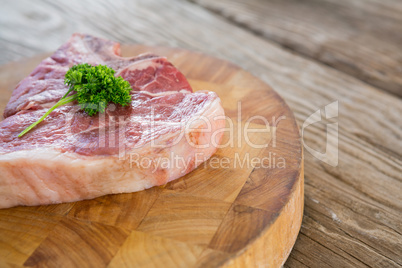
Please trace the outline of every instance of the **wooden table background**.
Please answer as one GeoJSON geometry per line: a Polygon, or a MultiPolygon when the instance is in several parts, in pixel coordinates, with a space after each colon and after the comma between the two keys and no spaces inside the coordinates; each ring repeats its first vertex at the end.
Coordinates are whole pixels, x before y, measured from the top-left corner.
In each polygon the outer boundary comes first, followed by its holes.
{"type": "MultiPolygon", "coordinates": [[[[208,0],[187,1],[183,0],[157,1],[90,1],[80,0],[58,1],[0,1],[0,64],[52,51],[66,41],[73,32],[84,32],[126,43],[153,45],[175,46],[203,52],[232,62],[251,72],[272,86],[286,101],[294,112],[300,126],[315,111],[335,101],[339,101],[339,116],[335,120],[339,125],[339,163],[337,167],[328,166],[305,151],[305,210],[302,227],[297,241],[285,267],[402,267],[402,100],[402,2],[390,0],[307,0],[303,1],[289,0],[226,0],[222,1],[208,0]]],[[[310,127],[304,134],[304,143],[318,150],[325,151],[326,129],[325,121],[310,127]]],[[[2,226],[0,217],[0,248],[2,232],[8,232],[2,226]]],[[[6,253],[0,249],[0,257],[6,253]]]]}

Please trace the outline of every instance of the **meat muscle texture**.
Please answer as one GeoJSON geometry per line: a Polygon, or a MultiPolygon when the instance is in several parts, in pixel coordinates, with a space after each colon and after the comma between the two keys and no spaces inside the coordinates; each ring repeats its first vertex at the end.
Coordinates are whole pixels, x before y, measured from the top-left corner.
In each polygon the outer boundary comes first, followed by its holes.
{"type": "Polygon", "coordinates": [[[4,120],[0,122],[0,209],[20,205],[40,205],[83,200],[109,194],[140,191],[157,185],[163,185],[190,172],[215,153],[221,141],[225,124],[224,113],[220,100],[214,92],[204,91],[194,92],[183,74],[174,67],[166,58],[151,54],[144,54],[130,58],[120,57],[120,44],[88,35],[75,34],[51,56],[40,63],[29,76],[22,80],[16,87],[4,112],[4,120]],[[121,76],[130,83],[132,100],[129,106],[109,104],[105,112],[92,117],[81,111],[76,103],[57,108],[40,124],[21,138],[17,138],[19,133],[38,119],[66,93],[68,88],[64,83],[64,75],[71,66],[82,63],[107,65],[116,71],[116,76],[121,76]]]}

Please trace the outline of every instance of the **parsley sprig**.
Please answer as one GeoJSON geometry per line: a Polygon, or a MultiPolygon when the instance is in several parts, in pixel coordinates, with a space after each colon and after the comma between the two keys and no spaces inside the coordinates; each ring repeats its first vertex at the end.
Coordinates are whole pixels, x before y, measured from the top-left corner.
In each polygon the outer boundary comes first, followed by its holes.
{"type": "Polygon", "coordinates": [[[22,137],[24,135],[46,118],[53,110],[72,101],[77,100],[81,109],[85,111],[89,116],[104,112],[108,103],[112,102],[124,106],[131,102],[131,96],[130,94],[131,88],[130,84],[121,77],[114,77],[115,71],[107,66],[103,65],[92,66],[86,63],[73,66],[66,72],[64,83],[70,87],[67,93],[36,122],[32,124],[19,134],[18,137],[22,137]],[[74,90],[75,94],[68,96],[74,90]]]}

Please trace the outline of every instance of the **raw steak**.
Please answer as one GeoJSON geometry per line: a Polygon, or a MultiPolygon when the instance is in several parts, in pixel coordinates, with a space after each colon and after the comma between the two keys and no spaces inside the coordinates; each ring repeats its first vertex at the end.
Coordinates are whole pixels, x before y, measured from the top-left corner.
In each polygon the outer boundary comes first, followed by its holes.
{"type": "Polygon", "coordinates": [[[206,91],[193,92],[184,75],[163,57],[151,54],[145,54],[130,58],[120,57],[120,48],[118,43],[86,35],[74,34],[68,42],[61,47],[50,57],[41,62],[30,75],[18,84],[4,112],[4,119],[0,124],[0,209],[20,205],[40,205],[75,201],[93,198],[107,194],[139,191],[157,185],[161,185],[187,174],[215,153],[223,135],[224,122],[224,112],[219,99],[215,93],[206,91]],[[67,88],[63,83],[65,73],[71,66],[86,62],[93,65],[104,64],[116,70],[116,76],[121,76],[130,83],[133,89],[131,105],[124,107],[110,104],[105,113],[92,117],[79,110],[76,104],[59,107],[35,128],[21,138],[16,137],[20,132],[43,115],[47,110],[65,94],[67,88]]]}

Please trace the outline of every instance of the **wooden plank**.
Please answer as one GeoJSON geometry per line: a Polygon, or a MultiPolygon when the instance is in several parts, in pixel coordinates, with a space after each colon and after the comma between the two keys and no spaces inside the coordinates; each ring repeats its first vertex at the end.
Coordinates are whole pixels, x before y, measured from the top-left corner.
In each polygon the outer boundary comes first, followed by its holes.
{"type": "MultiPolygon", "coordinates": [[[[7,59],[42,51],[53,50],[68,38],[72,31],[85,31],[119,41],[151,44],[172,45],[198,50],[230,60],[248,70],[273,86],[285,99],[295,114],[300,126],[311,113],[335,100],[339,100],[339,167],[331,167],[306,154],[305,170],[307,185],[314,185],[316,189],[309,187],[305,198],[312,198],[333,212],[342,221],[338,222],[331,215],[316,212],[315,202],[306,202],[306,215],[313,215],[316,222],[320,222],[324,228],[331,228],[331,233],[320,232],[320,238],[330,242],[334,237],[347,239],[354,244],[354,252],[347,252],[347,243],[335,243],[332,248],[324,250],[311,239],[307,228],[314,229],[315,223],[311,221],[303,221],[302,234],[290,256],[288,264],[294,268],[299,263],[311,266],[337,265],[337,260],[345,259],[342,263],[351,265],[366,260],[368,247],[379,256],[383,255],[382,259],[401,264],[402,260],[395,255],[395,250],[384,245],[390,241],[393,245],[402,239],[399,216],[402,205],[400,193],[401,188],[402,160],[401,127],[402,101],[352,77],[290,53],[274,44],[229,23],[219,17],[191,3],[176,1],[163,2],[153,1],[142,2],[100,1],[89,14],[86,1],[71,1],[67,4],[43,2],[39,4],[27,1],[13,9],[20,12],[33,13],[48,22],[55,21],[44,28],[35,27],[31,20],[20,22],[21,16],[6,16],[7,24],[1,30],[2,36],[12,36],[15,43],[24,44],[31,49],[11,51],[2,44],[2,48],[7,59]],[[372,231],[380,225],[388,226],[387,235],[379,234],[383,242],[379,243],[373,238],[372,231]],[[341,218],[345,210],[358,211],[341,218]],[[311,262],[311,256],[320,256],[317,262],[311,262]],[[333,192],[333,198],[328,199],[325,193],[333,192]],[[355,224],[360,218],[364,219],[362,224],[355,224]],[[337,205],[333,199],[339,201],[341,205],[337,205]],[[13,23],[21,26],[12,28],[13,23]],[[24,36],[23,43],[19,38],[24,36]]],[[[307,145],[323,148],[326,139],[325,124],[319,124],[305,133],[304,140],[307,145]]],[[[12,42],[3,41],[8,46],[12,46],[12,42]]],[[[377,263],[368,263],[373,267],[377,263]]]]}
{"type": "Polygon", "coordinates": [[[147,234],[141,232],[133,231],[120,249],[119,251],[108,266],[109,268],[116,267],[116,268],[125,267],[191,267],[196,264],[198,256],[202,254],[203,248],[198,246],[191,245],[181,242],[147,234]],[[181,262],[176,261],[181,259],[181,262]]]}
{"type": "Polygon", "coordinates": [[[108,264],[129,235],[129,231],[112,226],[82,221],[68,218],[64,218],[60,222],[49,235],[46,239],[33,253],[24,264],[24,266],[58,267],[62,266],[71,267],[75,267],[84,265],[98,267],[104,267],[108,264]]]}
{"type": "Polygon", "coordinates": [[[174,192],[166,191],[159,198],[140,225],[137,230],[149,234],[185,242],[188,244],[200,245],[205,247],[209,242],[222,222],[231,204],[219,200],[190,196],[192,195],[178,194],[174,192]]]}
{"type": "Polygon", "coordinates": [[[299,1],[295,0],[272,0],[268,1],[260,0],[226,0],[222,1],[206,0],[195,0],[195,2],[223,16],[229,20],[285,47],[322,62],[396,95],[402,96],[402,35],[397,33],[402,33],[402,2],[393,0],[384,1],[376,0],[367,1],[361,0],[328,0],[324,1],[316,0],[299,1]]]}
{"type": "Polygon", "coordinates": [[[150,209],[159,195],[161,190],[161,189],[157,187],[132,194],[109,195],[90,200],[86,200],[81,202],[76,203],[67,216],[87,221],[96,222],[123,228],[128,230],[132,230],[138,227],[138,226],[150,209]]]}
{"type": "MultiPolygon", "coordinates": [[[[0,259],[12,267],[12,265],[17,265],[22,266],[25,261],[51,232],[61,219],[61,216],[53,216],[43,217],[42,214],[30,211],[4,209],[0,211],[0,259]]],[[[5,266],[0,262],[0,266],[5,266]]]]}

